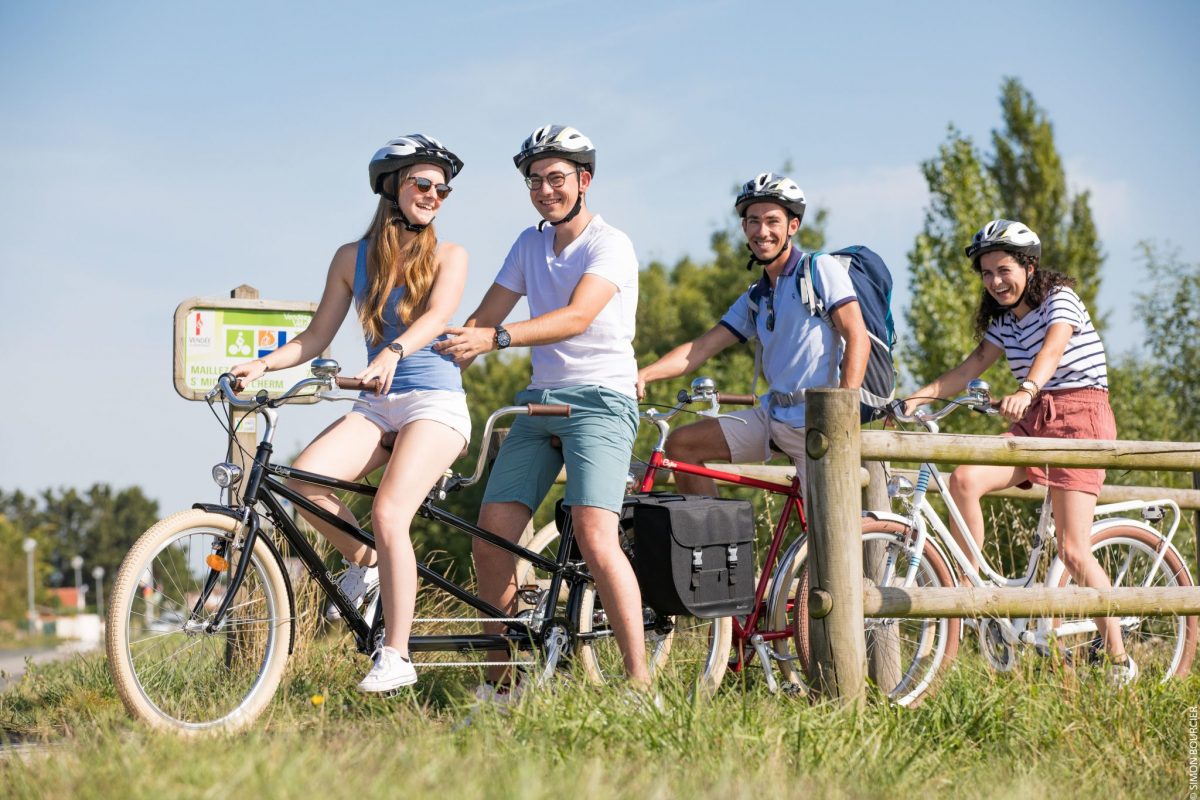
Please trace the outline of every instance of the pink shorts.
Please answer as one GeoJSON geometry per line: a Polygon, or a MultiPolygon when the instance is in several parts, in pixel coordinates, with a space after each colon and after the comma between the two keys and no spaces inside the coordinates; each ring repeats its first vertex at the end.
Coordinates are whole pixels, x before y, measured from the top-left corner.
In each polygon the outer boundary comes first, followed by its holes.
{"type": "MultiPolygon", "coordinates": [[[[1115,421],[1106,389],[1087,387],[1075,389],[1045,391],[1038,395],[1021,420],[1013,424],[1006,435],[1050,438],[1114,440],[1117,436],[1115,421]]],[[[1030,488],[1034,483],[1054,488],[1084,492],[1097,497],[1104,482],[1105,470],[1090,468],[1036,467],[1026,467],[1027,480],[1018,485],[1022,488],[1030,488]]]]}

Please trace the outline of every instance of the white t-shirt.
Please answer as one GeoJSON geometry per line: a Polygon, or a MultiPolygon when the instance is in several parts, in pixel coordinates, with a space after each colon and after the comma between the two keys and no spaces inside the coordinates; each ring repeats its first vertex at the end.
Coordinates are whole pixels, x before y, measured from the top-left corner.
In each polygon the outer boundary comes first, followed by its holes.
{"type": "Polygon", "coordinates": [[[1076,293],[1068,287],[1062,286],[1052,291],[1041,304],[1020,320],[1010,311],[993,320],[985,333],[984,340],[1003,349],[1014,377],[1019,381],[1025,380],[1050,326],[1056,323],[1068,323],[1073,330],[1055,372],[1041,388],[1048,390],[1094,387],[1108,390],[1105,350],[1086,308],[1076,293]]]}
{"type": "Polygon", "coordinates": [[[532,347],[532,372],[531,389],[550,389],[586,385],[599,385],[636,398],[636,362],[632,345],[638,296],[638,263],[631,241],[624,233],[607,224],[597,214],[583,232],[558,255],[554,253],[555,227],[546,224],[540,232],[535,226],[523,231],[514,244],[495,280],[497,284],[527,297],[531,317],[537,317],[566,306],[584,274],[595,274],[617,286],[617,292],[583,333],[556,343],[532,347]]]}
{"type": "MultiPolygon", "coordinates": [[[[842,339],[830,323],[812,314],[800,296],[795,275],[804,254],[795,246],[792,254],[772,290],[765,275],[757,282],[761,298],[757,315],[752,314],[750,294],[755,284],[739,297],[720,320],[720,324],[744,342],[758,338],[761,344],[761,367],[772,393],[792,394],[811,388],[837,387],[842,353],[842,339]]],[[[816,259],[814,274],[814,289],[829,312],[848,302],[858,300],[848,272],[833,256],[823,254],[816,259]]],[[[771,418],[796,427],[804,427],[805,403],[800,398],[793,406],[770,405],[771,418]]]]}

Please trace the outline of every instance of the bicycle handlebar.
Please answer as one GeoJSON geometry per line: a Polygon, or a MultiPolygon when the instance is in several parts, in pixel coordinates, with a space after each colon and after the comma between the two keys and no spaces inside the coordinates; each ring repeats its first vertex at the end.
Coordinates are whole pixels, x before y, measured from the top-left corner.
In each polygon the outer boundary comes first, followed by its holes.
{"type": "Polygon", "coordinates": [[[889,409],[896,420],[904,423],[929,425],[937,422],[952,413],[960,406],[964,406],[979,413],[990,415],[995,415],[999,413],[998,409],[999,401],[993,401],[986,387],[946,401],[946,406],[935,412],[924,413],[918,408],[913,415],[903,414],[904,400],[895,400],[889,405],[889,409]]]}
{"type": "Polygon", "coordinates": [[[752,406],[756,404],[757,400],[756,396],[751,394],[730,394],[719,392],[716,393],[718,403],[730,405],[741,405],[752,406]]]}
{"type": "MultiPolygon", "coordinates": [[[[270,399],[264,390],[260,390],[251,400],[238,397],[235,385],[240,380],[227,372],[218,378],[215,386],[207,393],[206,398],[211,405],[220,395],[230,406],[268,414],[269,423],[274,419],[274,408],[294,398],[303,390],[311,386],[316,387],[315,396],[322,399],[350,399],[343,397],[324,396],[326,392],[335,388],[346,390],[373,390],[378,381],[365,382],[352,378],[336,377],[337,364],[329,361],[328,365],[322,364],[322,370],[333,370],[300,381],[279,397],[270,399]]],[[[490,439],[496,420],[503,416],[514,415],[570,417],[571,407],[565,404],[548,404],[530,403],[525,405],[503,407],[493,412],[486,421],[481,441],[485,443],[478,457],[474,471],[469,478],[461,478],[454,482],[458,488],[469,486],[479,481],[486,464],[486,444],[490,439]]],[[[273,427],[269,424],[268,431],[273,427]]]]}

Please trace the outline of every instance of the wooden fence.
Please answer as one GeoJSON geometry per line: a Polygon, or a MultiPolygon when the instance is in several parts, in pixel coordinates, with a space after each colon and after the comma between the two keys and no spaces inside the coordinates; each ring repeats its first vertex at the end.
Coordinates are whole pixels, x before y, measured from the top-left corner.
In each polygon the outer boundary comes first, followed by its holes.
{"type": "Polygon", "coordinates": [[[857,390],[821,389],[806,394],[808,480],[806,495],[810,538],[811,631],[815,690],[823,696],[857,702],[864,694],[868,643],[864,634],[864,616],[1019,617],[1037,614],[1100,616],[1122,613],[1153,614],[1200,613],[1200,588],[1157,587],[1098,590],[1077,587],[1034,589],[966,588],[928,589],[864,588],[861,537],[860,460],[928,461],[961,464],[1044,465],[1200,472],[1200,444],[953,435],[859,430],[857,390]]]}

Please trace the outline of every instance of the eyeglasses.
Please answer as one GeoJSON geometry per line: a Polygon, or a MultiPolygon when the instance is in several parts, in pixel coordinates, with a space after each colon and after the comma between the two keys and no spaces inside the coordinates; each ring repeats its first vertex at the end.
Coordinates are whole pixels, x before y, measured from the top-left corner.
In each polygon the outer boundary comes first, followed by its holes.
{"type": "Polygon", "coordinates": [[[428,178],[422,177],[409,176],[406,180],[414,184],[420,193],[427,193],[431,188],[435,190],[438,198],[442,200],[446,199],[453,190],[451,186],[443,183],[435,183],[428,178]]]}
{"type": "Polygon", "coordinates": [[[525,182],[528,188],[533,191],[540,190],[545,182],[552,188],[561,188],[564,184],[568,174],[578,174],[579,170],[578,168],[571,173],[553,172],[544,176],[538,175],[530,175],[525,178],[525,182]]]}

